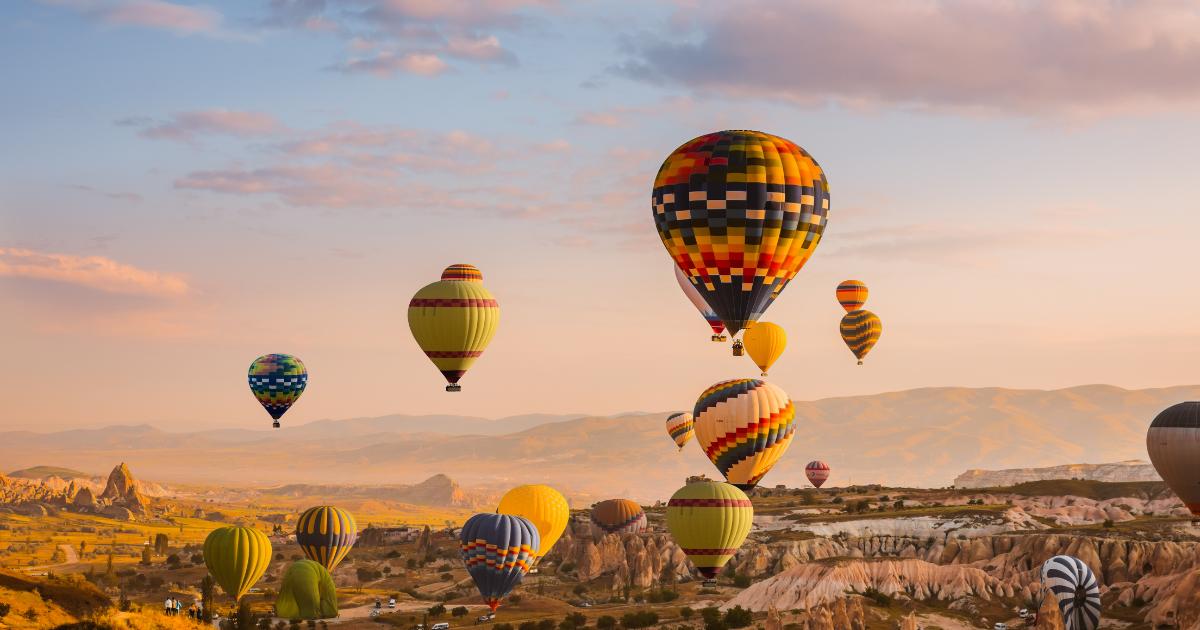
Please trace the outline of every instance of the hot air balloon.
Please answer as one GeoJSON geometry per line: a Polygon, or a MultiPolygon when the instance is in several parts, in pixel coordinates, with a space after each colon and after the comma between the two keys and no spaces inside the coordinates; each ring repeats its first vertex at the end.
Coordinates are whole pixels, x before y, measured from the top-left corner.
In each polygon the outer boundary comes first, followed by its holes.
{"type": "Polygon", "coordinates": [[[539,545],[534,551],[534,566],[538,563],[544,555],[550,551],[564,532],[570,518],[570,511],[568,503],[564,496],[555,489],[545,485],[522,485],[509,490],[500,500],[497,513],[523,517],[533,523],[539,534],[539,545]]]}
{"type": "Polygon", "coordinates": [[[267,536],[259,530],[248,527],[226,526],[214,530],[206,537],[203,549],[203,555],[207,569],[214,579],[229,596],[239,601],[245,594],[262,576],[269,564],[272,556],[272,546],[267,536]]]}
{"type": "Polygon", "coordinates": [[[848,313],[862,308],[868,296],[868,288],[863,282],[856,280],[846,280],[839,284],[836,290],[836,296],[839,303],[848,313]]]}
{"type": "Polygon", "coordinates": [[[745,491],[751,491],[770,470],[788,448],[794,435],[794,407],[786,393],[778,387],[758,379],[737,379],[719,382],[705,390],[697,400],[693,413],[695,420],[695,435],[702,449],[728,482],[745,491]]]}
{"type": "Polygon", "coordinates": [[[862,360],[872,349],[881,335],[882,327],[880,319],[873,312],[863,309],[848,312],[840,322],[840,332],[844,341],[855,356],[859,359],[858,364],[863,365],[862,360]]]}
{"type": "Polygon", "coordinates": [[[647,525],[647,517],[639,504],[631,500],[625,499],[610,499],[599,502],[593,506],[590,516],[598,536],[609,534],[639,533],[645,530],[647,525]]]}
{"type": "Polygon", "coordinates": [[[468,571],[478,588],[486,604],[495,612],[501,600],[518,584],[531,567],[534,559],[534,552],[540,545],[538,530],[529,520],[519,516],[496,514],[475,514],[465,523],[461,532],[461,555],[468,571]]]}
{"type": "Polygon", "coordinates": [[[440,280],[424,287],[415,294],[409,304],[408,317],[411,332],[420,347],[448,381],[446,391],[455,392],[461,390],[459,380],[483,352],[495,334],[499,320],[499,306],[493,295],[482,285],[482,274],[476,267],[465,264],[455,264],[445,269],[440,280]]]}
{"type": "Polygon", "coordinates": [[[668,433],[680,450],[694,436],[694,421],[691,413],[684,412],[680,412],[669,415],[666,420],[666,428],[668,433]]]}
{"type": "Polygon", "coordinates": [[[668,502],[666,516],[668,528],[675,541],[705,578],[711,582],[742,545],[751,528],[754,510],[751,502],[744,492],[729,484],[705,481],[688,484],[676,491],[668,502]]]}
{"type": "Polygon", "coordinates": [[[1096,577],[1090,568],[1078,558],[1065,555],[1059,555],[1051,558],[1042,565],[1041,576],[1042,585],[1056,601],[1062,616],[1065,630],[1095,630],[1099,625],[1101,615],[1099,586],[1096,577]]]}
{"type": "Polygon", "coordinates": [[[273,419],[273,428],[280,428],[279,420],[298,399],[306,388],[308,377],[306,368],[299,358],[285,354],[268,354],[259,357],[252,362],[248,371],[248,380],[250,388],[257,400],[267,411],[273,419]]]}
{"type": "Polygon", "coordinates": [[[334,570],[350,551],[357,539],[356,523],[350,512],[331,506],[317,506],[304,511],[296,522],[296,541],[308,558],[320,564],[330,571],[334,570]]]}
{"type": "Polygon", "coordinates": [[[786,346],[786,333],[782,327],[770,322],[755,322],[743,335],[744,345],[751,358],[761,370],[761,375],[765,377],[769,369],[782,353],[786,346]]]}
{"type": "Polygon", "coordinates": [[[652,195],[652,213],[658,233],[668,253],[733,336],[758,319],[807,261],[819,244],[829,213],[829,186],[823,171],[807,152],[787,139],[756,131],[732,130],[705,134],[685,143],[667,157],[655,178],[652,195]]]}
{"type": "Polygon", "coordinates": [[[823,485],[830,475],[830,468],[828,464],[819,460],[815,460],[808,463],[805,468],[805,473],[808,480],[814,487],[819,488],[823,485]]]}
{"type": "Polygon", "coordinates": [[[276,616],[286,619],[324,619],[338,617],[338,604],[335,584],[328,570],[319,563],[307,559],[297,561],[290,566],[284,575],[276,602],[276,616]]]}
{"type": "Polygon", "coordinates": [[[1147,431],[1147,449],[1151,462],[1161,477],[1190,510],[1194,517],[1200,519],[1200,468],[1197,464],[1200,459],[1200,402],[1182,402],[1168,408],[1157,415],[1147,431]]]}
{"type": "Polygon", "coordinates": [[[677,266],[673,266],[677,282],[686,296],[710,326],[713,332],[711,339],[715,342],[726,342],[727,338],[723,333],[725,329],[724,324],[708,305],[686,274],[677,266]]]}

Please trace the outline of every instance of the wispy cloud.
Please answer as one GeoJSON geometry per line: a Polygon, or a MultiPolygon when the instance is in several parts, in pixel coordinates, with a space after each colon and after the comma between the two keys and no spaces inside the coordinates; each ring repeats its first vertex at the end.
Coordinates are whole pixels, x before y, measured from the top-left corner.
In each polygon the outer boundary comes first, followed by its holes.
{"type": "Polygon", "coordinates": [[[17,248],[0,248],[0,276],[32,279],[77,285],[108,293],[162,297],[177,297],[189,293],[189,285],[181,276],[142,269],[99,256],[78,256],[69,254],[49,253],[17,248]]]}
{"type": "Polygon", "coordinates": [[[141,127],[140,134],[146,138],[191,142],[201,136],[210,135],[223,135],[241,137],[267,136],[282,131],[284,127],[272,116],[264,113],[218,109],[184,112],[173,115],[169,120],[156,122],[143,118],[124,119],[117,121],[117,125],[141,127]]]}
{"type": "Polygon", "coordinates": [[[693,99],[686,97],[671,97],[656,103],[634,106],[617,106],[606,109],[581,112],[574,118],[574,123],[582,125],[610,127],[618,127],[632,124],[637,118],[669,114],[677,114],[688,111],[693,107],[693,99]]]}
{"type": "Polygon", "coordinates": [[[669,31],[627,39],[628,58],[616,68],[617,73],[658,84],[669,83],[735,98],[775,98],[806,106],[821,106],[831,102],[853,107],[895,107],[966,112],[1094,117],[1114,113],[1169,109],[1192,110],[1200,103],[1200,82],[1179,78],[1200,76],[1200,10],[1189,0],[1137,2],[1098,0],[876,2],[872,0],[754,0],[732,4],[700,0],[681,10],[669,31]]]}
{"type": "Polygon", "coordinates": [[[447,63],[435,53],[421,52],[398,53],[391,51],[383,51],[368,57],[352,57],[331,67],[331,69],[346,73],[364,73],[385,77],[400,73],[422,76],[435,76],[444,73],[449,67],[447,63]]]}
{"type": "Polygon", "coordinates": [[[101,23],[112,26],[135,27],[165,31],[186,35],[198,34],[205,35],[221,35],[223,18],[221,13],[207,6],[193,6],[174,3],[163,0],[41,0],[46,4],[67,7],[101,23]]]}

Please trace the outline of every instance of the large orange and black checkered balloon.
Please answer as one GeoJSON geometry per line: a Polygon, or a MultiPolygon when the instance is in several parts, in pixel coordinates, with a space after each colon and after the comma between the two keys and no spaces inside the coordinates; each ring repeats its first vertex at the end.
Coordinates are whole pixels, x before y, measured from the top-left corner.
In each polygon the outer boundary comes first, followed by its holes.
{"type": "Polygon", "coordinates": [[[760,317],[783,288],[805,264],[820,241],[829,213],[829,187],[823,170],[809,154],[793,142],[763,132],[736,130],[706,134],[683,144],[665,159],[655,180],[652,198],[654,221],[666,249],[733,335],[760,317]]]}

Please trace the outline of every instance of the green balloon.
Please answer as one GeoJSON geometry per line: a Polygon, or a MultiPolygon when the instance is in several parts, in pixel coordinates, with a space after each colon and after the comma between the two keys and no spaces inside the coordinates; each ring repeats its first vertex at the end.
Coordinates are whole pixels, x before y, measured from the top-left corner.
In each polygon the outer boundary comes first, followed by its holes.
{"type": "Polygon", "coordinates": [[[276,604],[276,615],[288,619],[324,619],[338,617],[338,608],[336,587],[331,575],[325,567],[314,561],[305,559],[293,563],[285,573],[276,604]]]}
{"type": "Polygon", "coordinates": [[[215,580],[229,596],[239,601],[254,584],[262,577],[270,562],[272,554],[272,546],[267,536],[257,529],[247,527],[225,526],[212,531],[204,541],[204,559],[209,572],[215,580]]]}

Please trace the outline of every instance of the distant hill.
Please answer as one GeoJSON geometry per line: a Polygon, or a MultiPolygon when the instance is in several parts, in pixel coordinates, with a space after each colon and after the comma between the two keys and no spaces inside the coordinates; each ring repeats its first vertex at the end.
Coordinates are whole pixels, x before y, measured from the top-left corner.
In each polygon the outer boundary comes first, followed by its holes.
{"type": "Polygon", "coordinates": [[[1075,464],[1038,468],[1027,468],[996,470],[971,469],[955,478],[954,485],[961,488],[982,488],[1011,486],[1028,482],[1052,480],[1088,480],[1114,483],[1127,482],[1160,482],[1161,478],[1151,464],[1142,460],[1131,460],[1120,462],[1101,464],[1075,464]]]}
{"type": "Polygon", "coordinates": [[[7,473],[9,477],[26,479],[43,480],[55,477],[66,480],[82,478],[83,479],[90,479],[98,476],[63,467],[49,466],[39,465],[7,473]]]}
{"type": "MultiPolygon", "coordinates": [[[[519,483],[548,482],[590,497],[629,496],[647,501],[667,498],[690,475],[715,471],[694,443],[677,453],[663,427],[666,412],[607,417],[525,416],[493,421],[457,416],[402,416],[317,422],[278,430],[211,430],[176,434],[145,426],[41,434],[28,432],[0,433],[0,459],[17,468],[54,461],[85,469],[105,469],[124,459],[144,478],[161,482],[199,482],[263,486],[269,484],[310,484],[411,485],[443,472],[466,488],[502,489],[519,483]]],[[[791,449],[762,483],[802,486],[804,464],[822,458],[832,466],[831,486],[879,482],[891,486],[940,487],[950,485],[963,470],[1034,468],[1084,461],[1116,462],[1145,458],[1145,429],[1160,410],[1176,402],[1200,398],[1200,385],[1135,391],[1101,384],[1050,391],[991,388],[931,388],[796,403],[797,429],[791,449]]]]}

